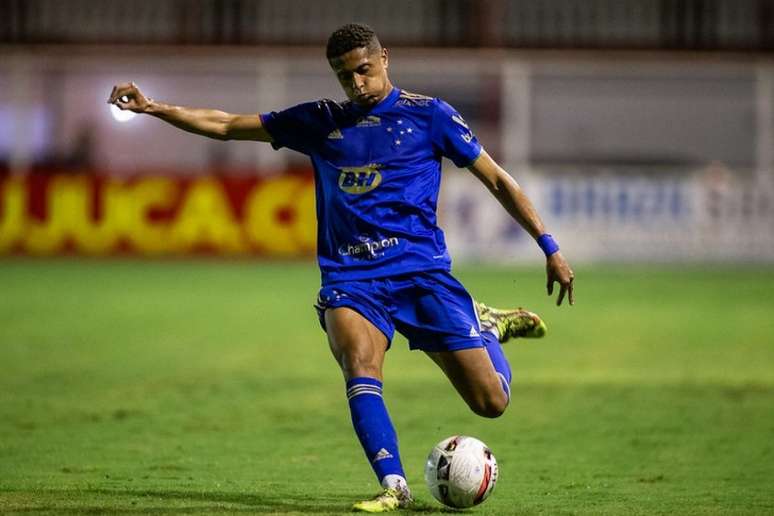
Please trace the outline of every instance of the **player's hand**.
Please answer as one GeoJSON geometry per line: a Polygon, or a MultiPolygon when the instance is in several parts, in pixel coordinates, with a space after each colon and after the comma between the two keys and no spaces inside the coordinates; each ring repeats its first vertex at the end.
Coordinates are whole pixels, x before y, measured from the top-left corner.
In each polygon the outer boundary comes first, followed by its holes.
{"type": "Polygon", "coordinates": [[[560,306],[566,294],[569,300],[570,305],[574,305],[574,295],[573,288],[574,274],[569,265],[559,251],[547,257],[547,291],[549,296],[553,294],[554,282],[560,283],[560,289],[557,300],[557,306],[560,306]]]}
{"type": "Polygon", "coordinates": [[[116,106],[122,110],[129,110],[136,113],[144,113],[148,108],[152,100],[144,96],[136,84],[132,82],[128,83],[124,83],[114,86],[107,102],[116,106]]]}

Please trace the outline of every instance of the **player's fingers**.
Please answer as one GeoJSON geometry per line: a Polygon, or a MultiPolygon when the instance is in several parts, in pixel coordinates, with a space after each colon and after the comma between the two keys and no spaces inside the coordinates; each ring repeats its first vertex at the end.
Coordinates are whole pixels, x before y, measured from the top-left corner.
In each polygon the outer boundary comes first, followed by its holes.
{"type": "Polygon", "coordinates": [[[548,296],[551,296],[553,292],[554,281],[552,277],[550,275],[548,278],[546,287],[548,296]]]}
{"type": "Polygon", "coordinates": [[[135,107],[137,103],[136,97],[130,94],[123,95],[119,95],[114,102],[114,104],[120,107],[125,108],[135,107]]]}
{"type": "Polygon", "coordinates": [[[125,92],[131,88],[130,84],[126,83],[115,85],[111,93],[110,100],[111,103],[114,103],[117,99],[125,94],[125,92]]]}
{"type": "Polygon", "coordinates": [[[574,297],[574,291],[573,280],[571,280],[569,285],[568,288],[568,296],[570,306],[574,305],[575,300],[574,297]]]}
{"type": "Polygon", "coordinates": [[[117,85],[112,93],[111,98],[111,102],[115,102],[122,97],[126,96],[131,98],[136,96],[137,90],[136,86],[130,83],[126,83],[117,85]]]}
{"type": "Polygon", "coordinates": [[[564,298],[567,291],[567,285],[563,284],[561,284],[559,294],[557,300],[557,306],[560,306],[564,298]]]}
{"type": "Polygon", "coordinates": [[[111,91],[111,92],[107,101],[108,103],[112,103],[114,100],[114,98],[113,98],[116,91],[116,86],[114,86],[111,91]]]}

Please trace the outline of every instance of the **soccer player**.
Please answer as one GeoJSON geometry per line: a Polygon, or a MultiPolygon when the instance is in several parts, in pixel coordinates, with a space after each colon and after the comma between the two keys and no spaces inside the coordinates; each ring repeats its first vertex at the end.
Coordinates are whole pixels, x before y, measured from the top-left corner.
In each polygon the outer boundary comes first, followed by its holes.
{"type": "Polygon", "coordinates": [[[474,413],[486,417],[499,417],[509,404],[511,371],[499,342],[515,336],[540,337],[546,328],[537,315],[521,310],[503,311],[476,304],[461,284],[450,274],[450,257],[435,217],[443,156],[450,159],[459,167],[467,167],[489,190],[515,220],[534,237],[547,258],[547,292],[551,296],[555,282],[559,282],[558,306],[566,296],[573,305],[573,272],[518,183],[489,156],[459,113],[445,101],[395,88],[388,78],[388,53],[370,27],[350,23],[332,33],[327,44],[328,60],[349,101],[317,100],[276,112],[244,115],[170,105],[149,99],[132,83],[115,86],[108,101],[122,109],[153,115],[183,130],[218,139],[255,140],[271,143],[276,150],[284,146],[310,156],[315,172],[318,231],[318,258],[323,283],[315,306],[333,354],[343,372],[354,429],[383,490],[373,498],[355,503],[352,509],[369,512],[387,512],[409,505],[411,498],[399,454],[397,438],[382,397],[382,364],[396,329],[408,338],[411,349],[423,350],[437,363],[474,413]]]}

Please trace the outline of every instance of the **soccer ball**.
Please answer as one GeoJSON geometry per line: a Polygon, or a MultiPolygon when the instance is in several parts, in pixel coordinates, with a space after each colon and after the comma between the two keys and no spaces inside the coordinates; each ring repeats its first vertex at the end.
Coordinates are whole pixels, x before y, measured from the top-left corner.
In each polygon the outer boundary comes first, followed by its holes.
{"type": "Polygon", "coordinates": [[[490,449],[480,440],[467,436],[452,436],[438,443],[430,452],[425,467],[425,479],[432,495],[440,502],[450,507],[459,508],[467,508],[481,503],[493,492],[498,476],[498,466],[495,458],[490,449]]]}

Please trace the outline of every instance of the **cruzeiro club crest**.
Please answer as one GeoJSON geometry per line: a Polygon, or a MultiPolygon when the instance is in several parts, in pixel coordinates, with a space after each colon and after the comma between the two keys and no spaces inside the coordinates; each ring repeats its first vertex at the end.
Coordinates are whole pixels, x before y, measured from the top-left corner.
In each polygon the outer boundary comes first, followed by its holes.
{"type": "Polygon", "coordinates": [[[375,189],[382,182],[382,177],[378,169],[382,168],[382,164],[370,164],[358,167],[342,167],[339,177],[338,182],[339,187],[345,192],[353,194],[361,194],[375,189]]]}

